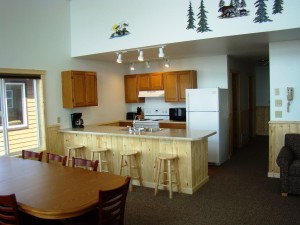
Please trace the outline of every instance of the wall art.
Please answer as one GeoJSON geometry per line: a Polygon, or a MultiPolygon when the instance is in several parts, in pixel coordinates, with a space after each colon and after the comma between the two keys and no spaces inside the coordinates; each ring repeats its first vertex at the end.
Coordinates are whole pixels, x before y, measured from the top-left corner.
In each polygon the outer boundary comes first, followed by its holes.
{"type": "Polygon", "coordinates": [[[240,0],[231,0],[229,5],[225,5],[225,4],[224,0],[220,0],[219,4],[219,8],[218,12],[219,12],[222,14],[218,17],[222,19],[225,18],[231,18],[236,17],[247,16],[249,15],[249,11],[246,8],[246,1],[244,0],[238,1],[240,0]]]}
{"type": "Polygon", "coordinates": [[[123,36],[130,34],[130,33],[127,29],[127,27],[130,25],[124,22],[120,22],[122,23],[115,24],[112,26],[112,30],[115,31],[111,34],[110,38],[122,37],[123,36]]]}
{"type": "MultiPolygon", "coordinates": [[[[198,22],[198,26],[196,30],[199,34],[200,31],[201,33],[211,31],[210,27],[209,29],[206,13],[208,13],[205,9],[204,3],[203,0],[201,0],[201,2],[199,8],[199,13],[197,14],[198,22]]],[[[195,21],[193,9],[191,1],[189,2],[188,15],[188,24],[186,28],[187,29],[195,29],[196,27],[194,24],[195,21]]]]}

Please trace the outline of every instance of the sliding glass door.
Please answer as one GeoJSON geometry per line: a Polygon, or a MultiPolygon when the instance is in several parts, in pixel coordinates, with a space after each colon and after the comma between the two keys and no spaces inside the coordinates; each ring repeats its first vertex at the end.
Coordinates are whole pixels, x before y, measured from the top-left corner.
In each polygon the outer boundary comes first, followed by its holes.
{"type": "Polygon", "coordinates": [[[0,155],[12,155],[19,154],[22,149],[38,149],[40,145],[39,116],[38,94],[37,92],[39,83],[39,79],[17,78],[5,78],[0,80],[0,155]]]}

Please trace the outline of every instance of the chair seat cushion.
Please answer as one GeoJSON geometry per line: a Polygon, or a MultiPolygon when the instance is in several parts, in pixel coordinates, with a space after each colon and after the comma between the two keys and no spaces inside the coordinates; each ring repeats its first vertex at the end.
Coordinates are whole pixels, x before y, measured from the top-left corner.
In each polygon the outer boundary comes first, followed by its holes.
{"type": "Polygon", "coordinates": [[[289,169],[289,175],[294,176],[300,177],[300,160],[294,160],[290,166],[289,169]]]}

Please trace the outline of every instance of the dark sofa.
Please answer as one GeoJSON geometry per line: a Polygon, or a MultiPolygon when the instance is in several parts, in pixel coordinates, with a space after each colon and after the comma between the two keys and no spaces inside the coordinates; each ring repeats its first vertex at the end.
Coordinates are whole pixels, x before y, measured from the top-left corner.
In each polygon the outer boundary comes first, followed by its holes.
{"type": "Polygon", "coordinates": [[[287,193],[294,194],[300,194],[300,134],[286,134],[285,136],[285,140],[284,145],[281,149],[279,153],[276,161],[278,165],[280,168],[280,172],[281,190],[282,196],[286,196],[289,194],[287,193]]]}

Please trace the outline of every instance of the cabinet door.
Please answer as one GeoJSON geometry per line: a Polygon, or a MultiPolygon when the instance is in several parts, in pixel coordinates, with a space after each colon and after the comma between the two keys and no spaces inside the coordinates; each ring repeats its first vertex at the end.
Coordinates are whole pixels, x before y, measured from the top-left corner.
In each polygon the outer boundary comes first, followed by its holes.
{"type": "Polygon", "coordinates": [[[86,101],[86,105],[89,106],[97,106],[98,104],[97,84],[97,76],[95,72],[86,72],[85,75],[85,83],[86,101]]]}
{"type": "Polygon", "coordinates": [[[86,98],[85,77],[85,72],[79,71],[73,71],[72,74],[72,87],[73,97],[72,102],[73,100],[73,106],[76,107],[85,106],[86,102],[86,98]]]}
{"type": "Polygon", "coordinates": [[[197,87],[196,76],[195,71],[180,71],[182,72],[178,72],[178,101],[183,102],[187,101],[186,100],[186,93],[185,95],[186,89],[192,89],[197,87]]]}
{"type": "Polygon", "coordinates": [[[138,98],[138,86],[139,84],[138,75],[125,75],[124,78],[125,96],[125,103],[135,103],[144,102],[145,100],[145,98],[138,98]]]}
{"type": "Polygon", "coordinates": [[[153,90],[163,90],[164,88],[163,77],[162,73],[154,73],[150,74],[150,89],[153,90]]]}
{"type": "Polygon", "coordinates": [[[177,102],[178,100],[178,90],[177,83],[178,81],[177,76],[177,72],[170,72],[168,73],[164,73],[164,83],[165,97],[165,101],[168,102],[177,102]]]}
{"type": "Polygon", "coordinates": [[[150,90],[150,75],[148,74],[140,74],[139,76],[138,74],[139,84],[139,90],[143,91],[150,90]]]}

